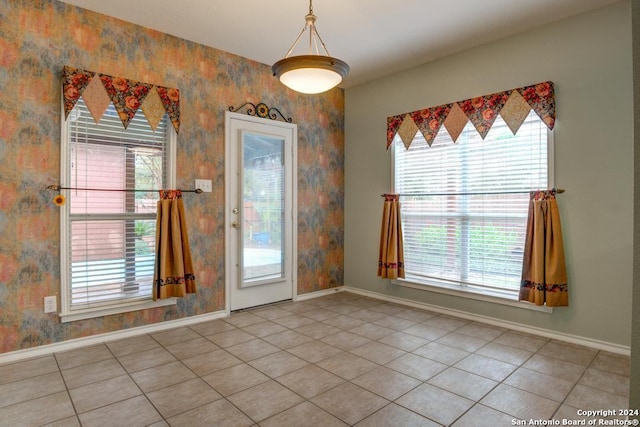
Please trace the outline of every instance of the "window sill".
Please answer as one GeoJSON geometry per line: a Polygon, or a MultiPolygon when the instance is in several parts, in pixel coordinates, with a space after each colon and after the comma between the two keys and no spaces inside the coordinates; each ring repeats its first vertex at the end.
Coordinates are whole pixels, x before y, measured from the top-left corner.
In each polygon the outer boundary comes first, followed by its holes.
{"type": "Polygon", "coordinates": [[[59,315],[63,323],[86,319],[101,317],[110,315],[123,313],[171,305],[175,305],[177,300],[176,298],[170,298],[168,299],[155,301],[151,300],[142,301],[127,303],[115,306],[101,307],[70,311],[72,312],[60,313],[59,315]]]}
{"type": "Polygon", "coordinates": [[[407,279],[398,279],[390,280],[393,284],[409,288],[455,296],[470,299],[498,304],[523,309],[547,313],[553,313],[553,308],[545,306],[538,306],[534,304],[523,302],[508,298],[506,294],[502,294],[498,292],[483,291],[477,290],[461,290],[454,285],[434,281],[426,282],[422,282],[409,278],[407,279]]]}

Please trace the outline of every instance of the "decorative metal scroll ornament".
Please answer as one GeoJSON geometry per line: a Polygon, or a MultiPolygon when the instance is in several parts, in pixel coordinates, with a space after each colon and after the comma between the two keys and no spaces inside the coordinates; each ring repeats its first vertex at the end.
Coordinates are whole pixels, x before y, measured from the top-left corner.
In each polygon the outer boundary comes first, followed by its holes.
{"type": "Polygon", "coordinates": [[[288,118],[283,115],[278,108],[273,107],[269,107],[264,103],[253,104],[253,103],[248,102],[237,108],[230,106],[229,111],[233,112],[237,112],[246,107],[246,112],[248,115],[255,116],[262,118],[268,118],[272,120],[278,120],[278,115],[285,121],[292,124],[292,118],[290,117],[288,118]]]}

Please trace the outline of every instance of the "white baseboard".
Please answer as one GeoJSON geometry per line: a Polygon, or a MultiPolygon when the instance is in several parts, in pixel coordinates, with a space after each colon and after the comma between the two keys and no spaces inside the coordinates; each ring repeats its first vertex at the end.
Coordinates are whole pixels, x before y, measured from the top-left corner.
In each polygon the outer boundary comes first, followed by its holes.
{"type": "Polygon", "coordinates": [[[8,363],[29,358],[37,357],[50,354],[56,352],[68,351],[82,347],[126,338],[138,335],[156,332],[174,328],[217,319],[226,317],[228,315],[223,311],[219,311],[193,316],[136,327],[64,341],[16,351],[0,354],[0,364],[8,363]]]}
{"type": "MultiPolygon", "coordinates": [[[[623,355],[630,356],[630,347],[574,335],[562,333],[518,323],[446,308],[429,304],[386,295],[353,287],[342,286],[336,288],[297,295],[295,301],[302,301],[329,295],[339,292],[348,292],[411,307],[418,308],[501,327],[535,335],[623,355]]],[[[209,313],[137,327],[49,344],[36,347],[0,354],[0,365],[26,359],[79,348],[83,347],[126,338],[142,334],[157,332],[174,328],[227,317],[227,313],[223,311],[209,313]]]]}
{"type": "MultiPolygon", "coordinates": [[[[85,346],[94,345],[102,343],[126,338],[137,335],[156,332],[211,320],[227,317],[229,315],[225,310],[221,311],[199,315],[147,325],[125,329],[117,331],[64,341],[0,354],[0,365],[25,359],[37,357],[59,352],[72,350],[85,346]]],[[[329,295],[343,290],[343,286],[326,290],[307,293],[296,296],[295,301],[302,301],[329,295]]]]}
{"type": "Polygon", "coordinates": [[[296,296],[295,301],[302,301],[320,297],[329,295],[344,291],[344,286],[332,288],[329,289],[301,294],[296,296]]]}
{"type": "Polygon", "coordinates": [[[630,347],[617,344],[550,330],[523,324],[503,320],[486,316],[474,314],[458,310],[450,309],[443,307],[378,293],[353,287],[345,286],[344,291],[399,304],[422,309],[475,321],[487,324],[506,328],[517,331],[584,346],[626,356],[630,356],[630,347]]]}

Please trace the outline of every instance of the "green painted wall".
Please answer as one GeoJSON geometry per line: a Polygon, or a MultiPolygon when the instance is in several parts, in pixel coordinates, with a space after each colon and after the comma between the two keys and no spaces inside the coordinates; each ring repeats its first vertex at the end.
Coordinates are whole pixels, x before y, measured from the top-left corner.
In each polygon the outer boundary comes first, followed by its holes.
{"type": "Polygon", "coordinates": [[[633,255],[633,118],[631,32],[631,2],[623,1],[600,9],[456,54],[370,83],[347,89],[345,95],[345,285],[468,312],[623,346],[630,346],[633,255]],[[568,191],[559,197],[570,287],[570,307],[557,309],[550,314],[436,293],[399,287],[376,277],[380,221],[382,206],[380,194],[390,190],[390,160],[385,148],[386,117],[392,115],[546,81],[555,82],[557,106],[557,121],[555,131],[555,183],[568,191]]]}

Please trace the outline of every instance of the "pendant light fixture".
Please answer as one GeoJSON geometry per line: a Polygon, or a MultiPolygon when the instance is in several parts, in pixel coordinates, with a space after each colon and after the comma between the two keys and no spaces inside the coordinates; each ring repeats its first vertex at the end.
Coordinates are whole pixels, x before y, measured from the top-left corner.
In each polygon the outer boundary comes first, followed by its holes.
{"type": "Polygon", "coordinates": [[[339,84],[345,78],[349,71],[349,66],[342,60],[331,57],[315,26],[316,17],[313,13],[312,0],[310,0],[309,11],[305,18],[306,22],[304,27],[284,58],[277,62],[272,67],[273,75],[277,77],[284,85],[298,92],[309,94],[321,93],[331,89],[339,84]],[[291,56],[292,52],[307,29],[309,33],[309,53],[305,55],[291,56]],[[320,46],[324,52],[325,56],[320,54],[320,46]]]}

